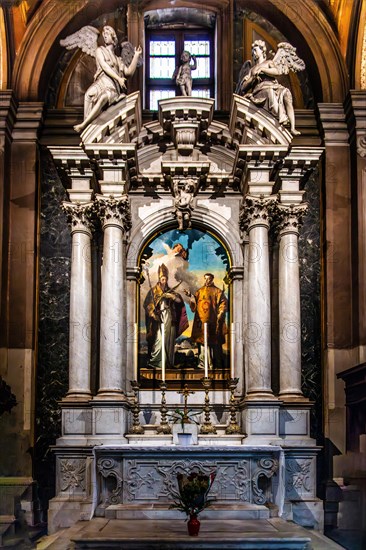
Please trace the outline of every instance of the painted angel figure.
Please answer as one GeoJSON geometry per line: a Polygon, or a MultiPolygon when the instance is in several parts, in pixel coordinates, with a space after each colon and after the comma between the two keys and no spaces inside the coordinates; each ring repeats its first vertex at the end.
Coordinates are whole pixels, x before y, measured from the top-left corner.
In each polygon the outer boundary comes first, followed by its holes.
{"type": "Polygon", "coordinates": [[[60,41],[60,44],[68,49],[79,47],[84,52],[96,58],[96,70],[93,83],[86,92],[84,100],[84,119],[82,123],[73,127],[77,132],[81,132],[100,114],[104,107],[113,104],[125,97],[127,91],[126,82],[126,77],[133,75],[136,69],[142,62],[141,55],[142,51],[141,47],[135,48],[128,42],[121,43],[121,56],[117,55],[115,51],[118,41],[115,31],[111,26],[103,26],[102,34],[104,45],[98,47],[97,43],[99,31],[91,26],[84,26],[80,30],[60,41]]]}
{"type": "Polygon", "coordinates": [[[279,83],[275,78],[283,74],[288,74],[290,70],[296,72],[306,69],[304,61],[297,56],[296,50],[291,44],[284,42],[278,44],[278,49],[272,60],[267,58],[265,41],[257,40],[252,44],[252,61],[246,61],[242,67],[239,77],[239,81],[236,90],[237,93],[246,97],[256,104],[270,112],[279,120],[280,124],[290,124],[290,130],[293,136],[301,133],[295,129],[295,118],[291,91],[279,83]]]}

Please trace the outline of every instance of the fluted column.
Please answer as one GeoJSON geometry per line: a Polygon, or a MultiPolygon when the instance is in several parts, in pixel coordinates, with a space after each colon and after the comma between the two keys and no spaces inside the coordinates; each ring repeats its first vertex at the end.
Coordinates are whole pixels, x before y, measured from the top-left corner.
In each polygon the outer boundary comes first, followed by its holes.
{"type": "Polygon", "coordinates": [[[247,231],[249,235],[248,274],[248,311],[246,337],[248,360],[248,370],[247,399],[274,399],[271,384],[271,321],[270,298],[269,251],[268,241],[269,219],[269,212],[276,199],[272,197],[260,198],[247,196],[244,201],[240,221],[242,230],[247,231]]]}
{"type": "Polygon", "coordinates": [[[131,225],[128,195],[107,198],[97,194],[97,206],[104,233],[102,279],[101,303],[100,338],[100,384],[97,399],[115,399],[120,400],[123,396],[125,375],[123,371],[123,361],[125,349],[124,328],[124,303],[126,299],[125,290],[125,247],[124,243],[125,233],[129,230],[131,225]]]}
{"type": "Polygon", "coordinates": [[[300,285],[298,251],[299,226],[301,225],[302,217],[307,208],[306,203],[296,206],[289,206],[279,205],[277,210],[278,216],[279,260],[279,344],[280,366],[280,398],[285,401],[304,400],[301,388],[301,323],[300,300],[300,285]]]}
{"type": "Polygon", "coordinates": [[[70,294],[70,325],[69,348],[69,389],[65,400],[87,400],[91,398],[90,383],[91,353],[92,296],[92,277],[91,244],[92,233],[91,228],[92,203],[81,204],[63,203],[63,207],[67,214],[72,236],[72,248],[70,294]]]}

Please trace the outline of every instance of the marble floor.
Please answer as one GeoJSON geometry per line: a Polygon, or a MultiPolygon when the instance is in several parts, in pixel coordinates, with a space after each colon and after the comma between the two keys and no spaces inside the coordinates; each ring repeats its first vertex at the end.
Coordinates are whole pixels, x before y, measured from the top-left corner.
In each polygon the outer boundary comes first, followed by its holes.
{"type": "Polygon", "coordinates": [[[209,550],[275,549],[280,550],[290,549],[295,550],[334,550],[344,548],[322,535],[314,531],[303,528],[293,523],[276,518],[261,520],[202,520],[200,532],[198,537],[189,537],[187,533],[187,527],[184,520],[108,520],[104,518],[95,518],[88,522],[79,522],[72,527],[61,531],[38,541],[37,550],[75,550],[85,548],[96,548],[101,549],[118,548],[122,550],[188,550],[192,549],[209,550]]]}

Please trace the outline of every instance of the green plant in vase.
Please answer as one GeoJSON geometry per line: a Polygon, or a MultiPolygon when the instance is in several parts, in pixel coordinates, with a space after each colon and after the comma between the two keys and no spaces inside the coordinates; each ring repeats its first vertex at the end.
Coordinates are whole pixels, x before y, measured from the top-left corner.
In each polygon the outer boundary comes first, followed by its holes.
{"type": "Polygon", "coordinates": [[[200,512],[211,505],[214,499],[208,499],[208,494],[214,481],[217,473],[212,471],[209,475],[199,471],[187,474],[177,473],[178,491],[171,492],[175,502],[169,507],[177,509],[183,512],[187,515],[189,535],[197,536],[200,528],[200,522],[197,517],[200,512]]]}
{"type": "Polygon", "coordinates": [[[169,414],[169,419],[172,423],[177,424],[175,423],[180,423],[183,434],[184,432],[185,425],[194,423],[198,425],[200,423],[192,417],[196,416],[202,413],[198,412],[194,412],[193,410],[185,408],[181,410],[177,408],[173,412],[169,414]]]}

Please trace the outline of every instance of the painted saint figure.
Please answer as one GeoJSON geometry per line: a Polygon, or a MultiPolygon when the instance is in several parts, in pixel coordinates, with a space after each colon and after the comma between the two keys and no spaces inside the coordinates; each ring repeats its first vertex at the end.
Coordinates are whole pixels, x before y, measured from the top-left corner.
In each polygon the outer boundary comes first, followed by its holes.
{"type": "Polygon", "coordinates": [[[235,92],[250,99],[255,104],[265,109],[274,115],[278,120],[280,124],[285,124],[289,123],[292,136],[301,134],[295,128],[295,119],[292,95],[290,90],[278,82],[276,78],[284,74],[288,74],[290,70],[295,72],[300,71],[305,69],[305,63],[297,56],[295,48],[290,44],[285,42],[278,44],[278,49],[273,59],[267,59],[266,48],[265,42],[261,40],[256,40],[252,45],[252,61],[246,61],[242,67],[239,77],[239,81],[235,92]]]}
{"type": "Polygon", "coordinates": [[[144,301],[143,308],[144,306],[146,321],[146,337],[148,345],[148,366],[161,369],[162,359],[162,325],[164,326],[165,348],[165,355],[167,368],[174,367],[175,340],[188,328],[188,322],[186,310],[182,297],[173,289],[168,286],[168,279],[169,273],[165,264],[161,264],[158,269],[158,281],[156,285],[150,289],[144,301]]]}
{"type": "Polygon", "coordinates": [[[228,305],[224,292],[214,285],[214,276],[211,272],[204,275],[204,285],[193,296],[190,291],[184,290],[185,294],[190,297],[190,309],[195,313],[192,330],[191,340],[197,343],[199,348],[199,367],[204,368],[205,357],[204,354],[204,324],[207,323],[208,337],[208,359],[209,369],[215,367],[219,368],[223,366],[222,346],[225,341],[225,336],[227,332],[227,328],[225,322],[225,317],[228,305]]]}
{"type": "Polygon", "coordinates": [[[181,55],[181,62],[180,66],[175,69],[172,79],[176,79],[176,84],[180,86],[181,92],[183,96],[192,96],[192,78],[191,71],[197,69],[196,56],[192,55],[188,51],[184,50],[181,55]]]}

